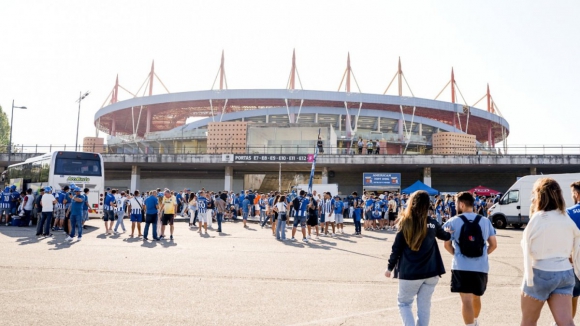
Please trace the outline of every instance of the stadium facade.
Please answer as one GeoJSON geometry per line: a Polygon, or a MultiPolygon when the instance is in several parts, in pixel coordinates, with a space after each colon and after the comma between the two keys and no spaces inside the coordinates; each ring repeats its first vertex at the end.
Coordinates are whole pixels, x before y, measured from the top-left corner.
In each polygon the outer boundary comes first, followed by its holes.
{"type": "MultiPolygon", "coordinates": [[[[477,147],[482,152],[495,150],[495,145],[509,136],[509,124],[501,115],[487,87],[487,91],[481,99],[472,106],[456,101],[461,97],[452,71],[447,87],[451,89],[451,101],[403,96],[403,90],[406,80],[399,61],[398,69],[384,94],[369,94],[351,90],[352,73],[349,56],[343,78],[337,91],[304,90],[295,86],[300,82],[294,54],[286,89],[228,89],[222,52],[221,64],[212,89],[206,90],[172,93],[153,95],[153,84],[156,78],[165,89],[164,85],[158,78],[152,65],[149,75],[141,87],[135,94],[149,90],[148,95],[119,101],[119,90],[127,90],[117,81],[103,107],[95,114],[94,123],[97,128],[108,135],[108,151],[118,153],[211,153],[213,149],[208,146],[208,138],[212,137],[209,126],[222,122],[247,122],[246,148],[238,148],[237,153],[255,153],[258,148],[264,153],[282,153],[289,151],[313,153],[317,136],[305,131],[318,127],[323,130],[323,141],[333,154],[350,154],[352,145],[359,139],[380,141],[382,145],[381,154],[402,154],[425,153],[431,151],[433,135],[440,132],[464,133],[475,136],[477,147]],[[392,85],[398,86],[398,95],[386,95],[392,85]],[[486,108],[482,110],[474,106],[481,102],[486,108]],[[254,134],[259,127],[271,129],[254,134]]],[[[213,150],[224,154],[227,149],[213,150]]]]}

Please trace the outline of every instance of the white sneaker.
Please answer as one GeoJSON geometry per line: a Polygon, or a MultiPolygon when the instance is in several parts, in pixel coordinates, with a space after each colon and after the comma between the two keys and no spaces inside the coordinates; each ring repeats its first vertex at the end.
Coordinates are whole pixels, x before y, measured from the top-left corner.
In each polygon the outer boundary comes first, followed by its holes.
{"type": "Polygon", "coordinates": [[[289,240],[294,241],[296,241],[296,239],[297,238],[293,237],[289,240]]]}
{"type": "Polygon", "coordinates": [[[308,243],[309,242],[307,238],[303,238],[303,242],[308,243]]]}
{"type": "Polygon", "coordinates": [[[309,235],[305,238],[309,240],[311,239],[311,236],[309,235]]]}
{"type": "Polygon", "coordinates": [[[69,236],[65,239],[65,241],[69,241],[70,242],[74,240],[74,238],[69,236]]]}
{"type": "Polygon", "coordinates": [[[332,233],[331,236],[333,238],[337,235],[334,233],[332,233]]]}
{"type": "Polygon", "coordinates": [[[81,241],[82,239],[82,237],[78,237],[77,240],[77,241],[81,241]]]}
{"type": "Polygon", "coordinates": [[[315,240],[316,238],[316,240],[320,240],[319,236],[316,236],[315,240]]]}

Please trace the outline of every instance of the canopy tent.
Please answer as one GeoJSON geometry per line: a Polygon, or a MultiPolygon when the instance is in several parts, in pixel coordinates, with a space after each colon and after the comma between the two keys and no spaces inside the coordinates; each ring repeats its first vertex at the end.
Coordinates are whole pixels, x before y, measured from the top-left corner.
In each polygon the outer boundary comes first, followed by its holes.
{"type": "Polygon", "coordinates": [[[501,192],[482,186],[480,184],[479,186],[467,191],[475,195],[491,196],[495,196],[501,192]]]}
{"type": "Polygon", "coordinates": [[[418,180],[414,184],[407,188],[402,190],[401,192],[405,194],[410,194],[416,191],[422,190],[425,191],[431,196],[438,195],[439,191],[430,187],[426,185],[422,182],[418,180]]]}

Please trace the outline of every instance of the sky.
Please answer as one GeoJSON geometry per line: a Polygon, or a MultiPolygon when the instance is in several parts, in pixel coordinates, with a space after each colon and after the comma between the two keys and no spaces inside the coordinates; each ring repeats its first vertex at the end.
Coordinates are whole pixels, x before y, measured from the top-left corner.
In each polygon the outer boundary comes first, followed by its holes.
{"type": "MultiPolygon", "coordinates": [[[[73,0],[36,1],[0,1],[0,104],[9,117],[12,101],[18,106],[27,106],[27,110],[14,109],[13,143],[29,146],[74,145],[75,140],[79,92],[91,91],[82,102],[80,111],[79,144],[84,136],[95,136],[94,115],[102,106],[113,87],[117,74],[121,85],[135,93],[146,78],[154,59],[157,74],[172,93],[210,89],[219,67],[221,52],[225,51],[225,68],[229,89],[285,88],[290,70],[292,50],[296,49],[297,65],[304,89],[337,91],[350,52],[352,68],[362,92],[382,94],[396,71],[399,56],[406,77],[416,97],[434,99],[448,81],[453,66],[457,83],[468,104],[472,105],[485,94],[487,82],[498,108],[510,124],[509,146],[528,145],[577,145],[579,111],[575,99],[580,88],[580,1],[495,0],[489,1],[300,1],[217,1],[145,1],[73,0]]],[[[166,92],[159,83],[154,83],[154,95],[166,92]]],[[[451,94],[448,88],[438,99],[450,101],[451,94]]],[[[128,99],[132,96],[121,91],[118,99],[128,99]]],[[[388,94],[395,94],[396,87],[392,87],[388,94]]],[[[483,100],[477,107],[486,109],[483,100]]]]}

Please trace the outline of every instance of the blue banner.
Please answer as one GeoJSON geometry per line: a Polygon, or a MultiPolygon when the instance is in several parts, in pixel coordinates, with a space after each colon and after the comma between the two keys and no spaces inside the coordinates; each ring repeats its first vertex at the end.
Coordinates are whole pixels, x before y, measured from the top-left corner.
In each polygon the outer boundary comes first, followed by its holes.
{"type": "MultiPolygon", "coordinates": [[[[318,146],[316,146],[314,156],[312,162],[311,172],[308,185],[308,194],[311,194],[312,192],[312,187],[315,170],[316,161],[318,153],[318,146]]],[[[321,129],[319,127],[319,131],[318,138],[316,139],[320,138],[320,133],[321,129]]]]}
{"type": "Polygon", "coordinates": [[[363,186],[372,187],[393,186],[400,187],[401,183],[401,173],[363,173],[363,186]]]}

